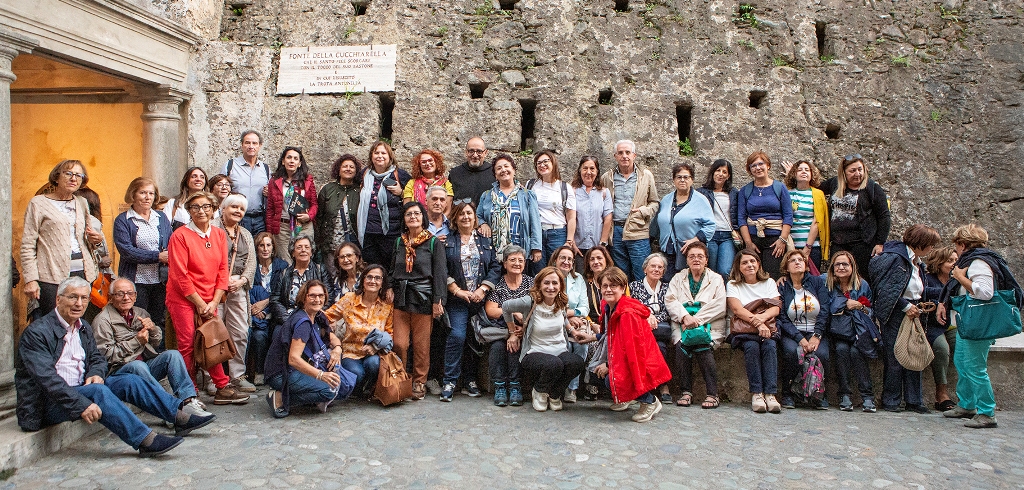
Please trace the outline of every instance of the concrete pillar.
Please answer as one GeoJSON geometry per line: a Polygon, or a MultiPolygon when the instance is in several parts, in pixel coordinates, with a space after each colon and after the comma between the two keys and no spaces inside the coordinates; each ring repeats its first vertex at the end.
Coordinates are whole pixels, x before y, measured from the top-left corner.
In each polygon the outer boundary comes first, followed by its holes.
{"type": "Polygon", "coordinates": [[[183,172],[179,132],[181,118],[178,107],[187,97],[187,93],[161,86],[154,93],[144,96],[142,117],[143,123],[143,175],[155,179],[162,195],[173,195],[177,193],[177,188],[183,172]]]}
{"type": "Polygon", "coordinates": [[[30,53],[39,43],[7,29],[0,28],[0,216],[7,216],[8,226],[0,227],[0,260],[5,261],[0,267],[0,414],[13,407],[16,400],[13,385],[14,376],[15,332],[12,302],[10,294],[11,270],[6,262],[12,253],[12,235],[10,216],[12,216],[11,147],[11,125],[10,86],[16,79],[11,67],[13,59],[21,53],[30,53]]]}

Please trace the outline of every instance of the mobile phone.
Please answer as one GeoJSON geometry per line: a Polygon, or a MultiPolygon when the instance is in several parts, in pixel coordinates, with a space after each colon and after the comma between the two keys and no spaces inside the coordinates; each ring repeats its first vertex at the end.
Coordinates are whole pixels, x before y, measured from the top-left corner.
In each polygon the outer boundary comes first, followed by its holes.
{"type": "Polygon", "coordinates": [[[382,185],[382,186],[387,187],[393,186],[398,184],[397,181],[390,177],[388,177],[383,180],[382,185]]]}

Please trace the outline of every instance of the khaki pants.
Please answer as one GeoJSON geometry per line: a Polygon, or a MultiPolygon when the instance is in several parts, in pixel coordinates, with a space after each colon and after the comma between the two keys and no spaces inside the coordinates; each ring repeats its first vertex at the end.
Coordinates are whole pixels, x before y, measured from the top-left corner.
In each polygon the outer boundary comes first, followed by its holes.
{"type": "Polygon", "coordinates": [[[425,383],[428,374],[430,362],[430,342],[432,323],[432,315],[405,312],[395,308],[394,313],[393,336],[395,351],[404,365],[408,367],[410,340],[414,354],[414,362],[412,379],[414,383],[425,383]]]}
{"type": "MultiPolygon", "coordinates": [[[[247,347],[249,325],[250,321],[249,298],[248,292],[244,287],[234,292],[226,293],[223,306],[223,320],[230,336],[236,347],[237,352],[235,356],[228,361],[228,374],[231,379],[235,379],[245,374],[245,355],[247,347]]],[[[236,280],[239,276],[231,276],[231,280],[236,280]]]]}

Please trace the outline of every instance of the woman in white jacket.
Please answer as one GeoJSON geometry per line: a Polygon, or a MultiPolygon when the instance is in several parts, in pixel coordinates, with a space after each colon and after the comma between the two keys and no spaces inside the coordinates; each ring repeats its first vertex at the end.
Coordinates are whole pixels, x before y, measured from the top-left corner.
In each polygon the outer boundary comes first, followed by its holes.
{"type": "Polygon", "coordinates": [[[692,402],[692,367],[694,360],[700,366],[706,387],[706,397],[701,406],[705,409],[717,408],[720,403],[713,350],[726,338],[726,289],[722,277],[708,268],[708,249],[704,243],[698,241],[690,244],[683,251],[688,267],[674,276],[670,283],[665,299],[666,307],[672,322],[672,340],[676,347],[676,357],[681,371],[680,384],[682,395],[675,403],[680,406],[690,406],[692,402]]]}

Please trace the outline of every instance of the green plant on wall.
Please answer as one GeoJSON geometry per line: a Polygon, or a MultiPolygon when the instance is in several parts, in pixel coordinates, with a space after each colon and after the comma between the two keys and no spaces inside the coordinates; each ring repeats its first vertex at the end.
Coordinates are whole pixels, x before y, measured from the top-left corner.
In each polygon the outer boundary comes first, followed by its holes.
{"type": "Polygon", "coordinates": [[[900,67],[910,67],[910,58],[906,55],[902,56],[893,56],[890,61],[893,66],[900,67]]]}
{"type": "Polygon", "coordinates": [[[677,141],[677,144],[679,155],[684,156],[692,156],[696,153],[689,138],[686,138],[680,141],[677,141]]]}
{"type": "Polygon", "coordinates": [[[748,26],[754,28],[758,28],[760,23],[755,14],[755,6],[751,4],[741,3],[738,7],[732,18],[734,23],[740,26],[748,26]]]}

